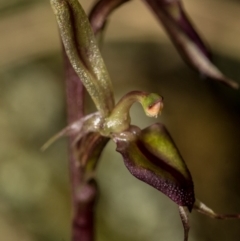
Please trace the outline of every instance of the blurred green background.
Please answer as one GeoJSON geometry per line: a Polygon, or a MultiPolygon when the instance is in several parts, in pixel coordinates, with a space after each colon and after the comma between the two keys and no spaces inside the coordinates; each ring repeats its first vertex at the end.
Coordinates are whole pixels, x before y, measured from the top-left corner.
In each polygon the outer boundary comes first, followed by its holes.
{"type": "MultiPolygon", "coordinates": [[[[0,7],[0,233],[0,241],[70,241],[70,222],[71,212],[66,139],[60,140],[44,153],[40,151],[41,145],[51,136],[66,126],[66,110],[61,48],[55,19],[48,0],[0,0],[0,7]]],[[[195,184],[195,191],[198,198],[217,211],[228,213],[240,212],[240,127],[240,92],[218,84],[202,80],[183,63],[166,35],[153,16],[143,3],[135,0],[119,9],[112,17],[105,38],[106,42],[102,50],[105,61],[112,78],[117,101],[124,93],[133,90],[141,90],[157,92],[164,97],[165,103],[163,114],[157,119],[166,125],[179,148],[192,174],[195,184]]],[[[114,144],[110,143],[104,153],[99,168],[98,177],[101,193],[97,208],[97,241],[170,241],[183,240],[183,231],[176,205],[162,194],[131,176],[126,169],[119,154],[115,152],[114,144]]],[[[227,75],[240,83],[240,31],[239,24],[240,2],[231,0],[184,0],[185,6],[193,21],[214,51],[216,65],[227,75]]],[[[237,241],[240,236],[240,220],[222,221],[212,220],[193,211],[191,222],[190,241],[237,241]]],[[[132,117],[134,124],[144,127],[156,121],[145,117],[141,108],[137,105],[132,108],[132,117]]],[[[82,4],[87,11],[94,1],[81,0],[82,4]]],[[[94,109],[89,101],[88,105],[89,111],[94,109]]]]}

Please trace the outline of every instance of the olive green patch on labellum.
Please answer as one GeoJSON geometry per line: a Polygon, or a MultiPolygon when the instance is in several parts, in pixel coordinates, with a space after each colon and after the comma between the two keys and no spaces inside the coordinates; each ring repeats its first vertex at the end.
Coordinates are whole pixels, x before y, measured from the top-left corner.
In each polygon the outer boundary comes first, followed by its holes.
{"type": "Polygon", "coordinates": [[[190,212],[195,201],[193,182],[192,181],[191,175],[185,163],[167,131],[163,125],[159,123],[157,123],[141,131],[135,139],[130,140],[118,138],[113,139],[117,145],[117,151],[121,153],[123,157],[126,166],[132,175],[162,192],[177,204],[180,206],[187,206],[190,212]]]}

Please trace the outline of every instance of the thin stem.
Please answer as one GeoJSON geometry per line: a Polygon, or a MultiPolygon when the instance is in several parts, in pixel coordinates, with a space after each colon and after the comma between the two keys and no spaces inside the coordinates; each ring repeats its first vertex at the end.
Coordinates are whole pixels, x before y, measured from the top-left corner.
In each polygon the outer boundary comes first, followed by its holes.
{"type": "Polygon", "coordinates": [[[94,179],[90,179],[87,183],[83,183],[83,185],[79,187],[77,195],[78,204],[73,221],[73,225],[72,226],[73,230],[72,237],[72,241],[94,241],[94,210],[96,199],[97,191],[98,191],[96,183],[94,179]]]}
{"type": "MultiPolygon", "coordinates": [[[[94,185],[87,183],[84,187],[83,182],[83,170],[78,167],[79,160],[77,160],[72,147],[72,143],[76,137],[76,134],[72,133],[69,138],[69,159],[70,175],[72,194],[73,213],[72,232],[72,241],[94,241],[94,213],[93,211],[97,190],[94,185]],[[87,194],[85,193],[91,193],[90,197],[86,198],[87,194]],[[85,196],[85,199],[81,198],[85,196]]],[[[72,67],[66,54],[63,48],[64,54],[65,65],[66,75],[66,84],[67,106],[68,124],[72,123],[82,117],[84,112],[84,88],[82,83],[76,73],[72,67]]]]}
{"type": "MultiPolygon", "coordinates": [[[[67,110],[68,122],[69,124],[83,117],[84,109],[84,88],[79,78],[72,67],[66,54],[64,49],[63,48],[64,54],[65,68],[66,74],[66,90],[67,106],[67,110]]],[[[70,170],[70,176],[72,188],[72,196],[74,208],[75,210],[76,204],[76,189],[78,185],[78,178],[79,180],[77,165],[78,160],[75,159],[72,151],[71,144],[74,139],[76,134],[72,133],[69,137],[69,148],[70,170]]]]}
{"type": "Polygon", "coordinates": [[[184,231],[184,241],[188,241],[188,237],[190,228],[189,217],[189,212],[188,208],[183,206],[179,206],[179,212],[181,220],[183,225],[184,231]]]}

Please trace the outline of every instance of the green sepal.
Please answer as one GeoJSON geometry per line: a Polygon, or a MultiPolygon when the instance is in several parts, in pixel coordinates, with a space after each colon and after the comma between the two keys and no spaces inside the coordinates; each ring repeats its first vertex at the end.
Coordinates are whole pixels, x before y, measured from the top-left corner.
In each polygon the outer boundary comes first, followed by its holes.
{"type": "Polygon", "coordinates": [[[55,13],[63,44],[70,62],[75,71],[84,85],[95,104],[99,112],[104,116],[105,116],[111,111],[114,106],[113,90],[111,81],[100,52],[92,29],[87,17],[78,0],[50,0],[54,13],[55,13]]]}

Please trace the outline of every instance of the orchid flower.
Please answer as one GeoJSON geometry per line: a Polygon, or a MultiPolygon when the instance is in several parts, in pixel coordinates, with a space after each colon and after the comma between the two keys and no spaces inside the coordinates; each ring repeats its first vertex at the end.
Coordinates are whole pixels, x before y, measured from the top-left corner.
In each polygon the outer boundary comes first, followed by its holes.
{"type": "MultiPolygon", "coordinates": [[[[77,0],[50,0],[59,28],[62,41],[69,61],[91,97],[96,107],[97,111],[82,118],[69,125],[46,143],[42,148],[45,149],[53,142],[61,136],[74,134],[75,138],[72,146],[79,165],[84,170],[85,182],[93,180],[101,153],[108,141],[112,139],[116,144],[116,151],[122,155],[124,164],[132,175],[161,192],[178,205],[180,215],[184,229],[184,240],[188,241],[189,221],[189,213],[194,209],[213,218],[223,219],[230,218],[240,218],[240,215],[224,215],[216,213],[195,198],[193,180],[186,164],[165,126],[161,123],[156,123],[142,130],[136,126],[132,125],[129,112],[132,105],[137,102],[141,104],[145,114],[150,117],[157,117],[163,109],[163,99],[159,94],[140,91],[131,91],[125,95],[115,104],[112,84],[107,70],[99,50],[94,34],[101,30],[110,12],[127,0],[100,0],[91,13],[90,18],[93,30],[83,9],[77,0]]],[[[229,80],[221,74],[211,62],[209,53],[205,46],[185,15],[180,1],[155,0],[144,0],[153,9],[166,28],[173,41],[188,63],[204,75],[225,83],[233,87],[237,86],[235,82],[229,80]]]]}

